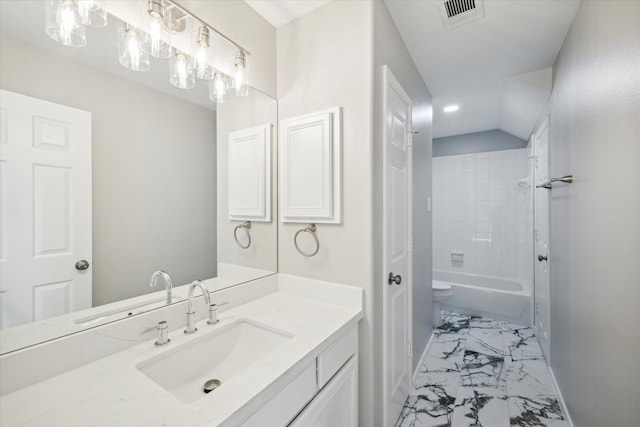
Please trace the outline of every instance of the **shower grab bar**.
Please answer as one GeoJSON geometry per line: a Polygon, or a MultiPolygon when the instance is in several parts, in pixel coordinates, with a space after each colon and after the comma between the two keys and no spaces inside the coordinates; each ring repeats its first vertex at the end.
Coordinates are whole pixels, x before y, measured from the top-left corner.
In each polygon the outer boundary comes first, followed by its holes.
{"type": "Polygon", "coordinates": [[[555,182],[561,182],[571,184],[573,181],[573,176],[571,175],[567,175],[559,178],[551,178],[551,180],[539,185],[536,185],[536,188],[539,188],[552,189],[552,184],[555,182]]]}

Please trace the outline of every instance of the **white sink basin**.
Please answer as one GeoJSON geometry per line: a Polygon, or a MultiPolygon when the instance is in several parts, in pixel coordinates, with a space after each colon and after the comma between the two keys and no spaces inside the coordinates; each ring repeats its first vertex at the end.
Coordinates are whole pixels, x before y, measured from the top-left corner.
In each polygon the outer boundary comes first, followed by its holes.
{"type": "MultiPolygon", "coordinates": [[[[282,332],[261,324],[244,319],[222,327],[211,326],[212,330],[206,333],[201,325],[197,333],[202,335],[191,341],[140,363],[135,367],[148,377],[183,402],[190,403],[204,396],[204,384],[209,380],[215,379],[220,381],[222,390],[225,383],[238,373],[288,341],[293,335],[282,332]]],[[[220,392],[215,389],[212,393],[220,392]]]]}

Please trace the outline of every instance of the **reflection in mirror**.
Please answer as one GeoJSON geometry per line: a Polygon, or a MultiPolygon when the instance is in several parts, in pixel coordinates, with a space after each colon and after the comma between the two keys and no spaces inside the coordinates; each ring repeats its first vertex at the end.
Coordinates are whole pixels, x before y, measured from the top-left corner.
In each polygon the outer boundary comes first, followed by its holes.
{"type": "Polygon", "coordinates": [[[150,58],[150,71],[142,73],[127,70],[118,63],[117,19],[109,14],[107,28],[87,29],[87,47],[76,49],[63,46],[45,35],[44,1],[4,1],[0,2],[0,85],[2,106],[0,132],[0,354],[166,305],[166,292],[162,281],[155,287],[149,287],[152,273],[165,269],[173,283],[173,302],[183,300],[187,294],[180,287],[196,279],[206,279],[211,291],[276,272],[276,221],[255,224],[251,230],[252,245],[246,250],[228,245],[238,221],[227,220],[226,144],[215,144],[227,140],[230,131],[277,123],[276,101],[253,89],[246,97],[229,96],[217,115],[208,95],[208,82],[197,79],[195,89],[180,90],[169,84],[169,60],[150,58]],[[22,162],[23,171],[13,176],[14,166],[22,162]]]}
{"type": "Polygon", "coordinates": [[[277,133],[277,107],[275,101],[259,92],[253,91],[246,97],[230,97],[228,101],[218,106],[218,257],[221,274],[225,273],[223,269],[234,265],[233,270],[250,272],[249,268],[274,271],[277,260],[277,249],[274,244],[277,240],[277,231],[272,210],[276,203],[276,192],[272,191],[277,181],[276,173],[277,147],[275,140],[277,133]],[[250,228],[241,226],[247,221],[251,222],[250,228]]]}

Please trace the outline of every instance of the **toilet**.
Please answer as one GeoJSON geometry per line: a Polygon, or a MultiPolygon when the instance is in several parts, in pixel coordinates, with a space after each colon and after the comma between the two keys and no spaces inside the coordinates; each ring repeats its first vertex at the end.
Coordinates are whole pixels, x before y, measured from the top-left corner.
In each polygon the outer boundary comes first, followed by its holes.
{"type": "Polygon", "coordinates": [[[453,290],[450,284],[437,280],[432,280],[433,303],[433,307],[434,311],[433,318],[433,326],[438,327],[442,325],[441,310],[440,303],[446,300],[452,296],[453,290]]]}

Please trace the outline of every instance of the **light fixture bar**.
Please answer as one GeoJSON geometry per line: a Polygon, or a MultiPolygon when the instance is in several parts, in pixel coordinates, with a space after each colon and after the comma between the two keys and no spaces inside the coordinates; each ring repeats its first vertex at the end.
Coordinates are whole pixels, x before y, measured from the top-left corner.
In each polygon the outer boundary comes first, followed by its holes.
{"type": "Polygon", "coordinates": [[[213,27],[208,24],[197,16],[182,6],[178,4],[171,0],[165,0],[166,3],[179,10],[192,18],[197,21],[203,26],[207,27],[211,31],[215,33],[220,37],[229,43],[233,45],[238,49],[242,51],[247,55],[251,55],[251,53],[246,49],[213,27]]]}

